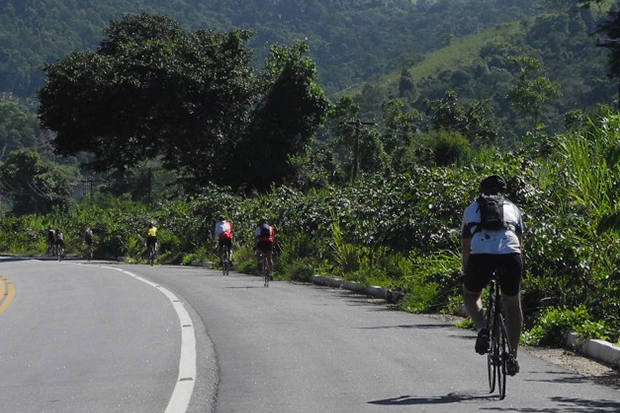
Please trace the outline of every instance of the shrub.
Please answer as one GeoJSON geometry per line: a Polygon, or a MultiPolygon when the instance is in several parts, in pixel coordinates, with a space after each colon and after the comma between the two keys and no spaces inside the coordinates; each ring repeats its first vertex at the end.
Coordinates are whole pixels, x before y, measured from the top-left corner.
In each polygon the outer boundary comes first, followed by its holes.
{"type": "Polygon", "coordinates": [[[592,338],[607,339],[608,328],[602,322],[593,322],[589,312],[585,306],[578,306],[573,309],[569,309],[565,307],[550,307],[545,309],[535,323],[534,327],[522,335],[522,343],[532,345],[555,346],[562,347],[565,343],[567,334],[571,332],[575,332],[579,334],[584,338],[592,338]]]}

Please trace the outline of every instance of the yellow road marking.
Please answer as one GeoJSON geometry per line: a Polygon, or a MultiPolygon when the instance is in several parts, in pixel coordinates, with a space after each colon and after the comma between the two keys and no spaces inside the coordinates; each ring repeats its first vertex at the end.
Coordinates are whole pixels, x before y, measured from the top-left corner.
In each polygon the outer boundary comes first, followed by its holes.
{"type": "Polygon", "coordinates": [[[0,314],[2,314],[8,307],[12,301],[15,296],[15,287],[12,281],[5,277],[0,277],[0,314]]]}

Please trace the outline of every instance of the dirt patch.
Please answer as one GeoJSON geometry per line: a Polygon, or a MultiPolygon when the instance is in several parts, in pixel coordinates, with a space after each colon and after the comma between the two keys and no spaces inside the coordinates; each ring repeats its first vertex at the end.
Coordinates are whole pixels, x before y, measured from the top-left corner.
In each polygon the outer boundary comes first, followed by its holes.
{"type": "Polygon", "coordinates": [[[620,370],[594,360],[572,351],[565,349],[561,349],[534,347],[524,347],[525,350],[541,358],[563,367],[568,370],[590,379],[599,384],[605,385],[616,389],[620,392],[620,370]]]}

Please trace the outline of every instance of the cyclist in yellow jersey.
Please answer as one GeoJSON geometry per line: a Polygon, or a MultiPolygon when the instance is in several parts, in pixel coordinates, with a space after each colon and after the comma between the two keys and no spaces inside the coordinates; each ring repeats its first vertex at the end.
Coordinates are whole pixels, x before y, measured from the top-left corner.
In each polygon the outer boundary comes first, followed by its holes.
{"type": "Polygon", "coordinates": [[[149,229],[148,227],[146,242],[147,248],[153,245],[154,248],[157,249],[158,233],[158,231],[153,222],[151,221],[149,224],[149,229]]]}

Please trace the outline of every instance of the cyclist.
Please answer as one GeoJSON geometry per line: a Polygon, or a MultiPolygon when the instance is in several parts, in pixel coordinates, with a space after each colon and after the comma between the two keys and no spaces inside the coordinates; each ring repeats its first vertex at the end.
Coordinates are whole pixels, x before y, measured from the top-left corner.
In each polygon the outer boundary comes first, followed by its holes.
{"type": "Polygon", "coordinates": [[[152,220],[149,224],[147,232],[146,242],[147,250],[150,250],[150,248],[153,248],[153,252],[157,250],[158,235],[158,230],[153,221],[152,220]]]}
{"type": "MultiPolygon", "coordinates": [[[[226,248],[227,254],[226,258],[228,263],[232,263],[232,244],[233,234],[232,223],[226,219],[223,215],[219,215],[216,222],[215,227],[215,241],[217,244],[218,257],[222,255],[222,248],[226,248]]],[[[226,263],[222,262],[222,266],[226,263]]]]}
{"type": "Polygon", "coordinates": [[[64,251],[65,245],[64,235],[60,229],[56,229],[55,232],[56,240],[55,242],[57,254],[60,256],[64,255],[64,251]]]}
{"type": "Polygon", "coordinates": [[[517,351],[523,323],[520,292],[523,270],[523,262],[521,253],[523,225],[521,212],[513,203],[503,197],[507,187],[505,182],[499,175],[490,175],[479,183],[480,197],[466,208],[463,215],[462,236],[462,258],[463,270],[465,274],[463,288],[464,304],[478,331],[475,349],[478,354],[487,354],[489,346],[489,332],[486,330],[481,295],[482,291],[490,281],[493,271],[501,270],[500,281],[508,337],[511,349],[507,365],[507,372],[510,376],[518,373],[517,351]]]}
{"type": "Polygon", "coordinates": [[[84,233],[84,241],[86,245],[87,249],[87,253],[88,257],[86,258],[90,259],[90,256],[92,253],[93,244],[94,240],[94,236],[91,228],[87,227],[84,233]]]}
{"type": "Polygon", "coordinates": [[[270,277],[273,277],[273,249],[275,242],[275,229],[269,225],[267,219],[263,217],[258,224],[255,231],[255,246],[257,250],[265,254],[267,261],[267,267],[265,270],[269,272],[270,277]]]}
{"type": "Polygon", "coordinates": [[[50,255],[56,255],[56,233],[54,229],[50,226],[47,232],[47,238],[48,250],[50,255]]]}

